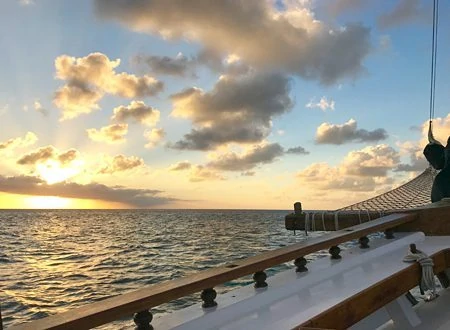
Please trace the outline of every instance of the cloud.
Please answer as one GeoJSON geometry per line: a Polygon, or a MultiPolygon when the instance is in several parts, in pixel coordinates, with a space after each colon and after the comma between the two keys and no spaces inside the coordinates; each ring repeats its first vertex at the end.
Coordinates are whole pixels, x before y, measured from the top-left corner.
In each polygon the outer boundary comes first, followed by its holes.
{"type": "Polygon", "coordinates": [[[158,75],[160,74],[164,75],[168,75],[184,77],[190,76],[195,78],[194,69],[198,62],[194,59],[190,59],[181,53],[178,53],[176,57],[172,58],[167,56],[158,56],[140,55],[135,57],[134,60],[137,64],[145,64],[151,73],[158,75]]]}
{"type": "Polygon", "coordinates": [[[412,142],[408,141],[403,143],[398,143],[401,153],[409,156],[410,163],[402,163],[397,166],[394,170],[394,172],[417,172],[425,170],[427,168],[428,164],[423,154],[423,150],[417,142],[412,142]]]}
{"type": "Polygon", "coordinates": [[[233,76],[222,76],[210,92],[205,92],[198,88],[190,88],[171,96],[173,104],[172,116],[192,119],[194,127],[183,139],[169,146],[176,149],[210,150],[229,143],[260,143],[270,134],[273,117],[283,114],[292,108],[293,102],[289,95],[290,88],[289,79],[283,75],[274,73],[252,73],[247,75],[237,77],[233,76]]]}
{"type": "Polygon", "coordinates": [[[360,150],[349,152],[342,162],[341,166],[346,174],[359,176],[382,177],[387,176],[388,171],[396,168],[400,161],[399,153],[391,147],[382,143],[381,145],[371,146],[366,147],[360,150]]]}
{"type": "Polygon", "coordinates": [[[288,148],[285,153],[287,154],[291,154],[304,155],[310,154],[311,153],[302,147],[300,146],[296,146],[298,147],[288,148]]]}
{"type": "Polygon", "coordinates": [[[159,190],[126,188],[118,186],[111,187],[97,183],[81,184],[66,182],[55,183],[50,185],[38,178],[30,176],[5,177],[0,175],[0,191],[8,193],[29,195],[42,196],[56,196],[66,198],[93,199],[127,204],[133,207],[143,208],[166,205],[179,200],[178,199],[161,196],[163,192],[159,190]]]}
{"type": "Polygon", "coordinates": [[[203,65],[216,72],[222,73],[224,75],[233,76],[237,76],[247,74],[251,72],[252,68],[248,64],[243,62],[239,57],[234,54],[229,55],[225,58],[219,53],[210,49],[202,49],[196,57],[196,61],[199,65],[203,65]]]}
{"type": "Polygon", "coordinates": [[[210,181],[225,180],[225,178],[218,172],[213,169],[207,167],[203,165],[194,165],[187,161],[183,161],[172,165],[168,169],[169,171],[174,172],[189,171],[188,176],[190,182],[197,182],[210,181]]]}
{"type": "Polygon", "coordinates": [[[164,129],[160,128],[155,128],[153,129],[145,132],[144,135],[148,142],[145,146],[145,148],[149,148],[150,149],[158,145],[161,141],[166,135],[164,129]]]}
{"type": "Polygon", "coordinates": [[[16,148],[21,148],[26,147],[32,145],[36,143],[38,139],[36,135],[32,132],[27,132],[24,137],[22,137],[12,138],[4,142],[0,142],[0,151],[5,150],[12,150],[16,148]]]}
{"type": "Polygon", "coordinates": [[[368,131],[364,129],[357,129],[357,123],[354,119],[350,119],[349,121],[341,125],[336,125],[327,123],[323,123],[317,128],[316,135],[316,144],[332,144],[339,145],[350,142],[371,142],[383,140],[388,138],[388,134],[384,129],[380,128],[372,131],[368,131]]]}
{"type": "Polygon", "coordinates": [[[320,101],[316,103],[312,100],[308,103],[305,106],[308,108],[318,108],[325,112],[327,110],[335,110],[335,101],[331,99],[329,100],[324,96],[319,100],[320,101]]]}
{"type": "Polygon", "coordinates": [[[375,146],[371,146],[358,150],[349,152],[339,165],[333,167],[326,163],[313,163],[298,173],[297,178],[301,181],[303,186],[308,186],[315,190],[331,190],[329,189],[352,191],[374,191],[387,186],[393,183],[393,179],[388,175],[390,170],[394,170],[399,165],[399,154],[392,148],[386,145],[379,145],[375,146]]]}
{"type": "Polygon", "coordinates": [[[169,169],[169,171],[182,171],[187,170],[192,168],[192,164],[188,161],[182,161],[170,166],[169,169]]]}
{"type": "Polygon", "coordinates": [[[327,1],[326,9],[328,13],[332,15],[333,16],[339,16],[340,14],[349,12],[353,11],[357,11],[362,9],[368,5],[374,2],[374,0],[334,0],[332,1],[327,1]]]}
{"type": "Polygon", "coordinates": [[[196,41],[206,49],[218,53],[222,57],[232,54],[237,55],[244,62],[257,69],[275,68],[308,79],[315,79],[324,84],[331,84],[345,78],[353,79],[365,72],[363,61],[370,51],[370,29],[358,24],[350,24],[335,28],[318,20],[310,9],[297,1],[285,2],[282,10],[277,9],[270,1],[247,0],[233,1],[217,1],[199,0],[194,6],[183,0],[168,1],[162,0],[147,1],[95,0],[96,14],[102,19],[117,21],[136,31],[159,35],[167,39],[196,41]]]}
{"type": "Polygon", "coordinates": [[[145,164],[143,159],[138,157],[132,156],[127,157],[123,155],[117,155],[110,159],[107,160],[107,165],[100,169],[98,173],[103,174],[113,174],[113,173],[126,171],[140,167],[145,164]]]}
{"type": "Polygon", "coordinates": [[[266,164],[274,162],[276,159],[284,154],[283,148],[277,143],[269,144],[260,146],[256,146],[246,152],[246,153],[239,155],[234,152],[230,152],[220,155],[214,160],[208,163],[206,166],[213,169],[225,171],[246,171],[252,169],[261,164],[266,164]]]}
{"type": "Polygon", "coordinates": [[[201,165],[197,165],[197,166],[192,167],[189,177],[189,181],[192,182],[215,181],[220,180],[225,180],[225,178],[219,173],[213,170],[207,168],[201,165]]]}
{"type": "Polygon", "coordinates": [[[60,108],[63,111],[61,120],[72,119],[82,114],[87,114],[99,109],[98,101],[103,97],[104,94],[92,89],[87,85],[81,82],[72,81],[67,84],[56,91],[54,95],[53,101],[56,107],[60,108]]]}
{"type": "Polygon", "coordinates": [[[90,139],[97,142],[105,142],[111,144],[118,143],[122,143],[126,141],[125,136],[128,131],[128,124],[114,124],[107,126],[103,127],[99,130],[92,128],[86,130],[90,139]]]}
{"type": "MultiPolygon", "coordinates": [[[[450,135],[450,113],[448,113],[446,117],[440,118],[434,118],[432,124],[432,128],[435,139],[441,142],[445,147],[447,140],[450,135]]],[[[422,138],[419,143],[421,147],[425,147],[428,142],[428,130],[429,124],[428,120],[423,122],[420,128],[422,134],[422,138]]]]}
{"type": "Polygon", "coordinates": [[[37,100],[36,100],[33,105],[35,110],[45,116],[48,116],[48,110],[42,107],[41,103],[37,100]]]}
{"type": "Polygon", "coordinates": [[[140,101],[132,101],[129,106],[120,106],[113,109],[114,114],[110,119],[120,122],[124,122],[131,118],[138,122],[148,126],[155,126],[158,122],[160,118],[160,111],[155,109],[150,106],[146,106],[144,102],[140,101]]]}
{"type": "Polygon", "coordinates": [[[164,86],[162,82],[152,77],[145,75],[141,77],[126,73],[116,73],[115,69],[120,65],[120,59],[114,60],[110,60],[105,54],[98,53],[92,53],[85,57],[77,58],[66,55],[62,55],[56,58],[55,62],[56,74],[56,78],[68,82],[56,92],[54,98],[55,105],[63,111],[62,119],[71,119],[85,113],[89,113],[99,108],[98,101],[107,93],[127,98],[146,97],[155,95],[162,91],[164,86]]]}
{"type": "Polygon", "coordinates": [[[382,29],[386,29],[409,23],[426,23],[430,22],[431,12],[431,7],[428,3],[426,6],[421,5],[421,0],[400,0],[394,8],[390,12],[383,14],[378,17],[377,22],[378,27],[382,29]]]}
{"type": "Polygon", "coordinates": [[[24,155],[17,160],[17,164],[22,165],[35,165],[39,163],[44,163],[51,159],[58,161],[62,165],[68,164],[73,161],[79,157],[79,152],[75,149],[70,149],[61,153],[58,149],[51,145],[48,146],[42,147],[25,155],[24,155]]]}
{"type": "Polygon", "coordinates": [[[241,176],[254,176],[255,174],[255,172],[251,171],[247,171],[242,173],[241,172],[241,176]]]}

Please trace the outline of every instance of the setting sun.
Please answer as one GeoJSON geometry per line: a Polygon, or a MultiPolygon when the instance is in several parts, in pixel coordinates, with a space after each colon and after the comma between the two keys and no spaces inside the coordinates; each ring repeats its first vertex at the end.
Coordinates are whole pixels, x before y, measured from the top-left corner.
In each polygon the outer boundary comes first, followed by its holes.
{"type": "Polygon", "coordinates": [[[63,166],[58,162],[54,160],[49,160],[44,163],[36,165],[36,170],[39,176],[49,184],[53,184],[55,183],[64,181],[76,175],[81,172],[82,161],[75,161],[70,164],[70,166],[63,166]]]}

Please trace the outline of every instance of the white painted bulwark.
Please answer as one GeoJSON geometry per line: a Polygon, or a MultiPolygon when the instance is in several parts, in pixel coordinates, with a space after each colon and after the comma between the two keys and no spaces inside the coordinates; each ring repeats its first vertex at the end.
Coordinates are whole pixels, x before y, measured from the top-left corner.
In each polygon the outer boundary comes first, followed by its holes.
{"type": "MultiPolygon", "coordinates": [[[[396,240],[377,239],[370,241],[370,249],[351,248],[342,252],[342,260],[332,260],[327,257],[316,260],[307,265],[309,272],[297,273],[292,269],[268,278],[269,288],[256,290],[251,285],[220,295],[216,299],[218,307],[205,311],[197,304],[162,317],[156,317],[153,323],[155,329],[181,329],[185,330],[212,329],[292,329],[333,306],[409,266],[402,261],[409,250],[409,244],[415,243],[419,249],[428,254],[432,254],[450,246],[450,237],[425,237],[422,233],[396,233],[396,240]]],[[[384,309],[353,326],[355,330],[361,328],[365,321],[364,329],[374,329],[383,324],[390,318],[395,318],[397,326],[401,323],[413,326],[420,324],[420,319],[401,297],[384,309]]]]}

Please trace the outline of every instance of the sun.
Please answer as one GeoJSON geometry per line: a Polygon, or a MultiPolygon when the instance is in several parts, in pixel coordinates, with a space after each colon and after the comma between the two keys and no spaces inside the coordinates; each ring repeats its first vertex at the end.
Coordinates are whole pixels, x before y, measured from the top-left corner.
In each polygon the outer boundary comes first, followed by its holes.
{"type": "Polygon", "coordinates": [[[36,171],[40,177],[44,180],[49,184],[52,184],[64,181],[80,173],[82,168],[83,162],[79,161],[74,161],[68,166],[63,166],[57,161],[53,160],[49,160],[44,163],[36,165],[36,171]]]}
{"type": "Polygon", "coordinates": [[[71,204],[71,200],[67,198],[58,197],[54,196],[35,196],[31,197],[27,197],[24,202],[30,207],[28,208],[39,209],[57,209],[66,208],[71,204]]]}

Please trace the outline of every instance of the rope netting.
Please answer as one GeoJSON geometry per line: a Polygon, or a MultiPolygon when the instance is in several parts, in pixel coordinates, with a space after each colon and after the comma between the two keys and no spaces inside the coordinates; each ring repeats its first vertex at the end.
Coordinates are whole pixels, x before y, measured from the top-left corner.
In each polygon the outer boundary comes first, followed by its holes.
{"type": "Polygon", "coordinates": [[[431,189],[434,179],[438,172],[430,167],[415,178],[400,186],[392,190],[374,197],[367,200],[356,203],[337,210],[335,212],[356,210],[355,211],[363,210],[366,211],[382,211],[408,209],[423,206],[431,203],[431,189]]]}

